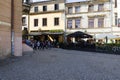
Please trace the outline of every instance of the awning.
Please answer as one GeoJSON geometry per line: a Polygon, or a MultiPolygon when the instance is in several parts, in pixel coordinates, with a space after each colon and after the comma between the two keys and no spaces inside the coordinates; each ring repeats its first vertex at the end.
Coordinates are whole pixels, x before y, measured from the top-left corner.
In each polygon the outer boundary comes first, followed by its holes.
{"type": "Polygon", "coordinates": [[[113,39],[120,38],[119,36],[111,34],[112,33],[107,34],[109,33],[106,34],[104,33],[102,34],[96,34],[95,38],[98,39],[105,39],[107,37],[109,39],[113,39]]]}
{"type": "Polygon", "coordinates": [[[40,32],[31,32],[27,35],[30,36],[38,36],[43,34],[40,32]]]}
{"type": "Polygon", "coordinates": [[[75,37],[84,38],[92,38],[92,35],[90,35],[86,33],[79,31],[66,35],[69,37],[74,37],[77,38],[75,37]]]}
{"type": "Polygon", "coordinates": [[[44,35],[59,35],[65,33],[63,32],[54,32],[56,33],[48,32],[31,32],[27,35],[31,36],[35,36],[44,35]]]}

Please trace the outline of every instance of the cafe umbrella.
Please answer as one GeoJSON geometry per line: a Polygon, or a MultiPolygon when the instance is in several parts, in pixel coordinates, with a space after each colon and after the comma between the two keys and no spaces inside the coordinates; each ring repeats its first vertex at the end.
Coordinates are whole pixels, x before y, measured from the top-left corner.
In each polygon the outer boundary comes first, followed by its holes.
{"type": "Polygon", "coordinates": [[[92,35],[90,35],[86,33],[79,31],[66,35],[69,37],[73,37],[78,38],[76,37],[83,38],[92,38],[92,35]]]}

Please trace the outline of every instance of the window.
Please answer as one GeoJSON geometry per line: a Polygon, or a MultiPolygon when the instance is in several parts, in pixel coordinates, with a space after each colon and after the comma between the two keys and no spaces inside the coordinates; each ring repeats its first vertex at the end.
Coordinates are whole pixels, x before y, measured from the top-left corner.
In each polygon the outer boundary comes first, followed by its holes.
{"type": "Polygon", "coordinates": [[[43,11],[47,11],[47,6],[43,6],[43,11]]]}
{"type": "Polygon", "coordinates": [[[43,26],[47,26],[47,18],[43,18],[42,22],[43,26]]]}
{"type": "Polygon", "coordinates": [[[98,18],[98,26],[99,28],[104,27],[104,18],[98,18]]]}
{"type": "Polygon", "coordinates": [[[94,5],[89,5],[88,10],[90,12],[94,11],[94,5]]]}
{"type": "Polygon", "coordinates": [[[94,18],[90,18],[88,21],[88,27],[90,28],[94,28],[94,18]]]}
{"type": "Polygon", "coordinates": [[[118,18],[118,27],[120,27],[120,18],[118,18]]]}
{"type": "Polygon", "coordinates": [[[75,19],[75,28],[80,28],[80,19],[75,19]]]}
{"type": "Polygon", "coordinates": [[[59,18],[54,18],[54,25],[59,25],[59,18]]]}
{"type": "Polygon", "coordinates": [[[55,4],[54,9],[55,10],[59,10],[59,4],[55,4]]]}
{"type": "Polygon", "coordinates": [[[73,10],[72,7],[68,7],[68,12],[69,14],[72,13],[73,10]]]}
{"type": "Polygon", "coordinates": [[[117,8],[117,0],[115,0],[115,8],[117,8]]]}
{"type": "Polygon", "coordinates": [[[72,26],[72,19],[68,19],[67,24],[67,28],[70,28],[71,30],[72,26]]]}
{"type": "Polygon", "coordinates": [[[80,11],[80,6],[76,6],[75,9],[75,13],[79,13],[80,11]]]}
{"type": "Polygon", "coordinates": [[[34,19],[34,27],[37,27],[38,25],[38,19],[34,19]]]}
{"type": "Polygon", "coordinates": [[[29,4],[31,2],[28,0],[22,0],[22,4],[23,3],[29,4]]]}
{"type": "Polygon", "coordinates": [[[29,0],[26,0],[27,5],[29,2],[29,0]]]}
{"type": "Polygon", "coordinates": [[[34,7],[34,12],[38,12],[38,7],[34,7]]]}
{"type": "Polygon", "coordinates": [[[26,26],[26,17],[22,17],[22,25],[25,26],[26,26]]]}
{"type": "Polygon", "coordinates": [[[118,23],[118,17],[116,13],[115,15],[115,23],[116,27],[118,23]]]}
{"type": "Polygon", "coordinates": [[[104,8],[104,4],[99,4],[98,7],[98,11],[103,11],[104,10],[103,6],[104,8]]]}

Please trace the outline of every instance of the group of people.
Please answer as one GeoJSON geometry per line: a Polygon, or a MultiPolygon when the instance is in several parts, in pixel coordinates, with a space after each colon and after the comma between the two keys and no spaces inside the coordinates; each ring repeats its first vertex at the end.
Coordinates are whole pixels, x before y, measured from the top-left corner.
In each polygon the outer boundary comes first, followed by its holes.
{"type": "Polygon", "coordinates": [[[23,40],[23,44],[24,43],[31,47],[35,50],[45,49],[49,49],[54,46],[53,42],[52,42],[49,40],[42,41],[36,40],[31,40],[25,39],[27,40],[23,40]]]}
{"type": "Polygon", "coordinates": [[[47,40],[45,41],[39,41],[35,40],[31,42],[31,45],[34,50],[45,49],[50,49],[52,46],[51,41],[47,40]]]}
{"type": "Polygon", "coordinates": [[[24,39],[22,42],[33,48],[34,50],[38,50],[42,49],[40,50],[45,49],[49,49],[54,47],[55,48],[59,48],[59,42],[55,40],[52,41],[48,40],[41,41],[41,40],[28,39],[24,39]]]}

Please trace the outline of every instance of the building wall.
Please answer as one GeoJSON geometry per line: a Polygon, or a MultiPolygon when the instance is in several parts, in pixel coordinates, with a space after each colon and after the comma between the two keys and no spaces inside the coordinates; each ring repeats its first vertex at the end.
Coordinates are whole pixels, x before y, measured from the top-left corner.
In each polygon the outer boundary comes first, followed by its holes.
{"type": "Polygon", "coordinates": [[[10,27],[11,23],[11,20],[10,22],[11,18],[11,3],[10,5],[11,1],[12,0],[6,0],[4,1],[0,1],[0,57],[4,57],[5,56],[10,55],[11,49],[11,45],[10,47],[11,43],[11,39],[10,36],[11,38],[10,31],[11,25],[10,27]]]}
{"type": "Polygon", "coordinates": [[[120,17],[120,4],[119,6],[120,2],[119,0],[117,0],[117,7],[115,7],[115,0],[112,0],[112,5],[113,3],[112,8],[112,12],[111,10],[112,16],[112,21],[113,29],[112,27],[113,33],[113,34],[118,35],[120,35],[120,26],[118,26],[118,21],[120,17]],[[115,13],[117,16],[117,25],[114,23],[116,23],[115,20],[115,13]]]}
{"type": "Polygon", "coordinates": [[[16,44],[14,46],[15,50],[14,55],[17,56],[22,56],[22,19],[21,21],[22,17],[22,0],[14,0],[14,26],[15,36],[15,40],[14,38],[15,42],[14,44],[16,44]]]}
{"type": "Polygon", "coordinates": [[[65,5],[64,0],[60,0],[62,1],[44,1],[46,2],[42,1],[44,2],[33,3],[30,10],[30,17],[29,21],[30,19],[30,24],[28,25],[30,25],[29,29],[29,33],[30,31],[45,30],[54,30],[59,29],[64,30],[65,28],[65,13],[64,15],[65,5]],[[47,18],[47,26],[43,26],[42,24],[42,20],[43,18],[47,18]],[[54,18],[59,18],[59,25],[55,26],[54,23],[54,18]],[[34,19],[38,19],[38,26],[36,27],[34,27],[34,19]],[[55,4],[59,4],[59,10],[54,10],[54,6],[55,4]],[[47,6],[47,11],[43,11],[43,6],[47,6]],[[34,7],[38,7],[38,12],[34,12],[34,7]]]}
{"type": "MultiPolygon", "coordinates": [[[[88,1],[83,2],[67,3],[66,6],[66,10],[67,14],[66,17],[68,21],[69,18],[75,18],[80,17],[81,19],[81,24],[80,28],[75,29],[74,27],[75,25],[75,20],[73,19],[73,25],[74,25],[72,29],[68,29],[66,24],[67,32],[69,33],[74,32],[79,30],[80,31],[86,32],[93,35],[105,33],[111,33],[116,35],[120,35],[120,27],[117,26],[119,25],[115,25],[115,14],[119,14],[118,10],[119,12],[119,10],[116,9],[120,7],[118,6],[119,7],[115,8],[115,0],[112,0],[112,2],[106,1],[89,2],[90,1],[86,2],[88,1]],[[98,18],[102,16],[103,18],[104,16],[104,26],[100,28],[98,26],[98,18]],[[93,28],[89,28],[88,25],[88,21],[89,17],[95,18],[94,19],[94,26],[93,28]],[[104,5],[104,10],[102,11],[98,11],[98,4],[100,4],[103,3],[104,5]],[[92,4],[94,5],[94,11],[90,12],[88,10],[88,5],[89,5],[92,4]],[[81,9],[79,13],[75,13],[75,6],[76,6],[79,5],[81,9]],[[73,13],[69,14],[68,11],[68,7],[73,7],[73,13]]],[[[65,22],[67,23],[67,21],[65,22]]]]}
{"type": "Polygon", "coordinates": [[[119,3],[120,5],[120,0],[116,0],[119,2],[117,3],[118,9],[117,7],[118,14],[118,18],[120,18],[120,7],[119,3]]]}
{"type": "Polygon", "coordinates": [[[49,13],[51,14],[46,14],[36,15],[30,16],[30,31],[35,31],[40,29],[43,30],[53,30],[60,29],[64,30],[65,25],[64,20],[64,14],[62,13],[49,13]],[[59,25],[55,26],[54,23],[54,18],[55,18],[58,17],[59,19],[59,25]],[[43,18],[47,18],[47,26],[43,26],[42,24],[42,20],[43,18]],[[38,19],[38,27],[34,27],[34,19],[38,19]]]}
{"type": "MultiPolygon", "coordinates": [[[[37,4],[32,6],[31,7],[30,13],[34,13],[34,7],[38,7],[39,12],[43,12],[43,6],[47,6],[47,11],[54,11],[54,5],[55,3],[48,4],[50,3],[46,4],[45,3],[41,4],[37,4]]],[[[59,10],[64,10],[64,3],[56,3],[59,4],[59,10]]]]}
{"type": "MultiPolygon", "coordinates": [[[[0,58],[6,57],[10,55],[11,55],[11,0],[3,0],[5,1],[0,1],[0,58]]],[[[14,24],[15,31],[14,29],[15,33],[15,36],[14,39],[15,37],[14,41],[15,39],[14,48],[15,53],[14,54],[15,56],[19,56],[22,55],[22,46],[21,48],[22,44],[22,42],[21,38],[22,40],[21,33],[21,15],[22,15],[21,13],[22,9],[21,11],[22,7],[22,1],[20,0],[15,0],[14,5],[15,3],[14,8],[14,12],[15,10],[14,15],[15,13],[14,20],[15,21],[14,24]]]]}
{"type": "Polygon", "coordinates": [[[93,2],[88,1],[76,2],[69,3],[64,3],[64,1],[63,1],[59,3],[60,5],[60,10],[59,12],[54,10],[54,4],[58,3],[59,2],[49,1],[46,2],[42,1],[44,2],[33,3],[30,11],[30,29],[28,30],[32,31],[41,29],[42,30],[47,30],[60,29],[60,28],[65,30],[65,26],[66,26],[66,30],[68,34],[69,33],[77,31],[81,31],[86,32],[93,35],[107,33],[111,33],[115,35],[120,35],[120,28],[119,26],[115,24],[115,14],[117,14],[117,21],[120,17],[120,4],[119,6],[120,1],[118,0],[117,1],[117,7],[115,7],[115,0],[90,0],[93,2]],[[104,26],[99,28],[98,25],[98,19],[99,17],[103,17],[104,19],[104,26]],[[73,27],[72,29],[68,29],[67,26],[67,20],[71,18],[72,20],[73,18],[73,27]],[[56,16],[60,17],[60,25],[58,27],[54,26],[54,17],[58,17],[56,16]],[[75,18],[78,18],[78,16],[81,20],[80,28],[75,28],[75,18]],[[88,19],[91,18],[89,17],[94,18],[94,27],[92,28],[87,27],[89,26],[88,23],[88,19]],[[48,22],[46,27],[43,27],[42,24],[42,18],[46,18],[48,19],[47,23],[48,22]],[[94,11],[90,12],[88,10],[88,5],[90,5],[93,4],[94,6],[94,11]],[[98,7],[100,7],[97,5],[101,4],[102,3],[104,4],[103,11],[98,11],[98,7]],[[34,27],[34,19],[39,19],[39,22],[38,27],[34,27]],[[80,8],[81,8],[79,13],[75,13],[75,6],[80,6],[80,8]],[[68,7],[72,7],[73,8],[73,12],[72,14],[68,14],[68,7]],[[43,7],[44,5],[47,6],[47,11],[43,12],[43,7]],[[34,7],[38,7],[38,12],[35,13],[34,11],[34,7]],[[66,14],[65,15],[64,10],[66,10],[66,14]],[[65,20],[66,17],[66,22],[65,20]],[[65,4],[65,6],[63,5],[65,4]],[[112,2],[109,2],[110,1],[112,2]]]}

